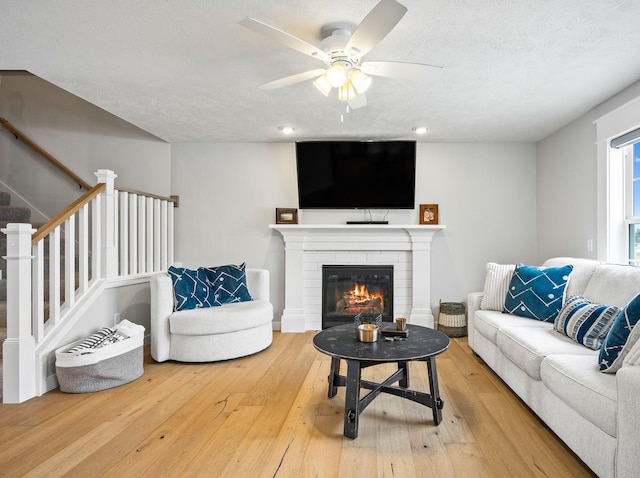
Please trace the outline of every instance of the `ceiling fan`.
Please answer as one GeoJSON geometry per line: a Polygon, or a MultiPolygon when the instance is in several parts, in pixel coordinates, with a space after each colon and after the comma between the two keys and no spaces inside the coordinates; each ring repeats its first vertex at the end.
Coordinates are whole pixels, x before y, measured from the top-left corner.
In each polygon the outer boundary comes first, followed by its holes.
{"type": "Polygon", "coordinates": [[[319,46],[313,45],[291,34],[253,18],[243,19],[239,24],[255,32],[271,38],[291,48],[323,61],[328,67],[306,71],[263,84],[260,88],[269,90],[287,86],[315,78],[313,84],[327,97],[334,87],[338,92],[338,100],[347,102],[350,107],[354,109],[366,106],[367,102],[364,94],[372,82],[370,75],[397,78],[422,79],[443,68],[438,66],[416,63],[384,61],[362,61],[363,56],[371,50],[393,29],[407,12],[407,8],[394,0],[381,0],[352,32],[348,27],[335,27],[321,42],[319,46]]]}

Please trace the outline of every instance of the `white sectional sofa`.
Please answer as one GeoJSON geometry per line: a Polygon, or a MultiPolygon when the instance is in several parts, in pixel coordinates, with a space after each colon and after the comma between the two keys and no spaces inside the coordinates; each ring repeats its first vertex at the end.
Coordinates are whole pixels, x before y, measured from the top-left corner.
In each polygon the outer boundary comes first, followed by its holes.
{"type": "Polygon", "coordinates": [[[154,360],[160,362],[171,360],[186,362],[204,362],[224,360],[250,355],[265,349],[272,343],[272,334],[273,308],[270,302],[270,290],[269,271],[264,269],[246,269],[246,282],[252,300],[246,302],[228,303],[220,306],[174,311],[174,295],[171,277],[166,273],[155,274],[150,280],[151,298],[151,354],[154,360]]]}
{"type": "MultiPolygon", "coordinates": [[[[586,347],[553,329],[554,324],[491,310],[481,310],[482,291],[468,295],[468,341],[470,346],[543,421],[600,477],[630,478],[640,476],[640,340],[627,355],[622,366],[615,374],[600,372],[598,365],[598,351],[586,347]]],[[[570,274],[565,296],[580,295],[595,303],[623,307],[640,291],[640,268],[602,263],[593,260],[561,257],[547,260],[542,266],[555,267],[572,264],[574,269],[570,274]]]]}

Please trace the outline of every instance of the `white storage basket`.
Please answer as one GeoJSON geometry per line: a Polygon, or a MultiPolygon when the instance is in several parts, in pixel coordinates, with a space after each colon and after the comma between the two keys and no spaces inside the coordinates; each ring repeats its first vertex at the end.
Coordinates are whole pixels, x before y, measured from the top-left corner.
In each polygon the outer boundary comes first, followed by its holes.
{"type": "Polygon", "coordinates": [[[87,339],[82,339],[67,345],[56,350],[56,372],[61,392],[78,393],[94,392],[111,388],[128,383],[140,377],[143,373],[143,357],[144,327],[125,320],[115,326],[118,333],[128,338],[99,348],[86,348],[70,352],[69,351],[87,339]]]}

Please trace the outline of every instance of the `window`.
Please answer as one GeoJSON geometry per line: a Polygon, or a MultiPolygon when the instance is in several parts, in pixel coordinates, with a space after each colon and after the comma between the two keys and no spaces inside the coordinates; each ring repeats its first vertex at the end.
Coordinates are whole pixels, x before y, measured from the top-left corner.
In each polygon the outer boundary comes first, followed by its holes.
{"type": "Polygon", "coordinates": [[[625,214],[628,233],[627,239],[628,249],[628,259],[630,264],[640,266],[640,142],[637,142],[624,148],[625,163],[626,167],[625,190],[627,191],[626,198],[626,209],[625,214]]]}
{"type": "Polygon", "coordinates": [[[594,121],[596,128],[597,172],[596,197],[597,237],[597,259],[613,263],[630,263],[640,266],[640,164],[632,158],[638,158],[640,138],[640,95],[624,104],[610,110],[594,121]]]}

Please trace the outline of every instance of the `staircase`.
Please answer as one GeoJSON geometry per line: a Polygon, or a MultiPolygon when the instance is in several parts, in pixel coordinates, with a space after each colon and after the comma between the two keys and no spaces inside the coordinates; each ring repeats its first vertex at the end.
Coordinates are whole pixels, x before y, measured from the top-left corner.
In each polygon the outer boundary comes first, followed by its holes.
{"type": "Polygon", "coordinates": [[[31,211],[27,208],[10,207],[10,194],[0,193],[0,227],[5,228],[6,234],[0,234],[0,253],[11,257],[11,276],[7,275],[7,259],[0,259],[0,307],[3,350],[8,362],[3,364],[0,355],[0,382],[4,388],[2,403],[20,403],[57,387],[56,377],[48,364],[54,350],[65,343],[61,342],[78,322],[85,321],[87,310],[92,310],[91,321],[95,318],[103,323],[113,320],[101,311],[97,301],[107,293],[112,298],[127,286],[137,286],[148,281],[151,274],[165,270],[173,260],[173,199],[136,192],[116,190],[113,184],[115,173],[109,170],[97,170],[97,184],[43,225],[31,224],[31,211]],[[51,251],[51,244],[59,244],[59,251],[51,251]],[[13,313],[7,318],[7,301],[13,313]],[[38,229],[33,235],[29,225],[38,229]]]}
{"type": "Polygon", "coordinates": [[[73,335],[77,323],[86,328],[91,324],[101,325],[111,322],[115,317],[110,308],[100,307],[100,299],[111,300],[116,307],[121,307],[119,297],[128,302],[128,287],[139,287],[148,282],[152,274],[166,270],[173,261],[174,209],[178,203],[178,197],[166,197],[140,191],[114,187],[115,171],[100,169],[94,172],[96,179],[93,187],[67,168],[4,118],[0,118],[0,127],[9,131],[55,171],[70,179],[86,191],[43,224],[36,225],[31,222],[31,212],[28,208],[12,207],[10,194],[0,192],[0,226],[7,232],[0,235],[0,256],[10,256],[11,275],[7,272],[7,259],[0,259],[0,390],[3,403],[21,403],[56,388],[57,382],[50,363],[53,352],[73,335]],[[50,251],[52,243],[61,248],[50,251]],[[11,315],[7,317],[7,308],[11,309],[11,315]],[[32,234],[31,226],[38,229],[32,234]]]}

